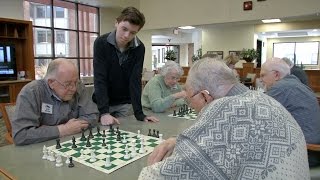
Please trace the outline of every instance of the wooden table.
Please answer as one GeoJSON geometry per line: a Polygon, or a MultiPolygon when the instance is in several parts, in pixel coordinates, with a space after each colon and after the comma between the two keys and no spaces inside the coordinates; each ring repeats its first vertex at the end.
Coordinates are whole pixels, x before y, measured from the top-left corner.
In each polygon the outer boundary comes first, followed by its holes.
{"type": "MultiPolygon", "coordinates": [[[[56,144],[55,140],[45,142],[26,146],[9,145],[0,148],[0,168],[4,169],[13,176],[19,179],[31,179],[29,180],[46,179],[58,180],[67,179],[85,180],[92,179],[98,180],[113,179],[137,179],[142,168],[146,166],[147,160],[147,156],[144,157],[110,174],[106,174],[99,171],[76,162],[74,168],[68,168],[64,163],[64,167],[55,167],[55,162],[51,162],[46,160],[42,160],[42,151],[43,145],[50,146],[56,144]]],[[[124,118],[120,118],[121,123],[120,128],[127,131],[136,132],[140,129],[142,134],[147,135],[149,129],[157,129],[163,134],[165,139],[171,136],[176,135],[194,123],[196,121],[191,121],[178,118],[171,118],[167,116],[170,112],[165,113],[153,114],[160,119],[160,123],[147,123],[138,121],[132,116],[124,118]]],[[[71,137],[61,138],[61,142],[72,139],[71,137]]],[[[109,128],[102,126],[101,130],[109,128]]],[[[80,136],[81,134],[76,135],[80,136]]]]}

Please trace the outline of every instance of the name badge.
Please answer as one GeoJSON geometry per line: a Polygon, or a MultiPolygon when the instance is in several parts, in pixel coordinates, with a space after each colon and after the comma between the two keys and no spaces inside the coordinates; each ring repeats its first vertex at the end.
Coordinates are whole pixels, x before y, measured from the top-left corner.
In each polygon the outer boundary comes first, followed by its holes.
{"type": "Polygon", "coordinates": [[[41,112],[44,113],[48,114],[52,114],[53,109],[53,105],[45,103],[42,103],[41,112]]]}

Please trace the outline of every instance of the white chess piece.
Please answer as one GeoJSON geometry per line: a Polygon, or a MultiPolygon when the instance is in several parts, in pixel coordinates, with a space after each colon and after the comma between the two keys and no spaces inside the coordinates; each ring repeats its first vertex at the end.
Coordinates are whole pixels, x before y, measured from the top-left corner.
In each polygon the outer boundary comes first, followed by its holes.
{"type": "Polygon", "coordinates": [[[70,163],[70,155],[67,155],[67,159],[66,159],[65,163],[68,164],[70,163]]]}
{"type": "Polygon", "coordinates": [[[130,159],[129,148],[128,150],[128,146],[126,143],[125,150],[125,154],[124,159],[130,159]]]}
{"type": "Polygon", "coordinates": [[[50,153],[49,158],[47,158],[49,161],[54,162],[55,160],[55,153],[52,151],[50,151],[49,155],[50,153]]]}
{"type": "Polygon", "coordinates": [[[112,153],[111,146],[111,144],[108,144],[108,146],[107,153],[110,154],[112,153]]]}
{"type": "Polygon", "coordinates": [[[161,143],[163,140],[163,134],[159,134],[159,142],[161,143]]]}
{"type": "Polygon", "coordinates": [[[122,143],[127,143],[126,136],[124,133],[122,143]]]}
{"type": "Polygon", "coordinates": [[[84,152],[84,149],[81,149],[80,152],[80,157],[78,158],[83,159],[85,158],[84,152]]]}
{"type": "Polygon", "coordinates": [[[59,167],[63,166],[62,159],[61,155],[59,154],[57,154],[56,162],[55,166],[58,167],[59,167]]]}
{"type": "Polygon", "coordinates": [[[139,140],[140,136],[140,130],[138,130],[137,133],[137,137],[139,140]]]}
{"type": "Polygon", "coordinates": [[[136,146],[135,148],[136,144],[136,141],[134,140],[132,140],[131,154],[131,157],[135,157],[136,155],[136,146]]]}
{"type": "Polygon", "coordinates": [[[44,144],[43,149],[43,154],[42,159],[46,160],[48,157],[48,151],[46,146],[44,144]]]}
{"type": "Polygon", "coordinates": [[[110,167],[111,166],[111,162],[110,161],[111,157],[112,156],[108,155],[106,157],[105,163],[105,167],[110,167]]]}
{"type": "Polygon", "coordinates": [[[91,162],[95,162],[96,160],[96,156],[94,151],[92,148],[91,152],[91,156],[89,161],[91,162]]]}
{"type": "Polygon", "coordinates": [[[144,144],[144,140],[141,136],[140,145],[139,153],[141,154],[145,153],[144,144]]]}

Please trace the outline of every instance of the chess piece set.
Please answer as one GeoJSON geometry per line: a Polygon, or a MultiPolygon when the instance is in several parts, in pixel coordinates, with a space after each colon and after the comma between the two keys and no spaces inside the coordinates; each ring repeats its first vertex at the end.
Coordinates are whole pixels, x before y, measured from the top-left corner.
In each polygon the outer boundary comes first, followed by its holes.
{"type": "MultiPolygon", "coordinates": [[[[117,153],[119,149],[114,152],[113,148],[115,148],[113,143],[118,143],[119,145],[123,145],[123,160],[130,160],[140,154],[137,158],[142,155],[149,151],[145,147],[145,140],[149,139],[140,133],[140,129],[135,136],[134,133],[129,133],[125,131],[120,131],[118,126],[115,130],[111,125],[109,130],[103,130],[101,134],[100,127],[96,127],[98,128],[94,136],[91,127],[88,128],[89,132],[88,136],[84,135],[85,130],[82,130],[81,137],[76,139],[73,135],[72,139],[60,145],[60,139],[56,139],[56,145],[49,149],[44,146],[43,149],[43,159],[47,159],[50,161],[56,161],[56,166],[59,167],[63,166],[61,154],[67,157],[66,163],[68,164],[68,167],[74,167],[72,160],[72,156],[76,157],[76,161],[88,161],[92,163],[103,160],[104,162],[104,167],[108,167],[115,166],[111,163],[111,159],[114,153],[117,153]],[[101,155],[98,159],[96,156],[97,150],[102,148],[104,148],[106,152],[102,160],[101,155]],[[66,153],[64,149],[70,149],[66,153]],[[127,138],[127,135],[130,135],[130,138],[127,138]],[[54,156],[54,151],[56,153],[54,156]],[[99,148],[97,149],[97,145],[99,148]]],[[[160,143],[162,140],[162,134],[158,134],[160,133],[154,129],[152,134],[150,128],[149,135],[153,138],[157,138],[156,142],[160,143]]]]}
{"type": "Polygon", "coordinates": [[[176,116],[182,117],[187,114],[192,113],[192,108],[189,108],[188,105],[183,105],[183,106],[179,108],[178,112],[177,113],[175,109],[173,112],[173,116],[175,117],[176,116]]]}

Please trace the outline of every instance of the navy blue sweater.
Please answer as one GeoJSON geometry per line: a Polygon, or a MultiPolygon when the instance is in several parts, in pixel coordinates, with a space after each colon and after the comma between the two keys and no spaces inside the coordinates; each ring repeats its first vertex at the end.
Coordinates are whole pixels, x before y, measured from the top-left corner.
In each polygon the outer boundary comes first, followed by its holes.
{"type": "Polygon", "coordinates": [[[116,47],[107,41],[107,38],[110,33],[101,36],[96,39],[94,45],[94,58],[93,62],[94,72],[94,85],[95,91],[93,95],[93,101],[96,102],[100,113],[101,114],[109,113],[109,106],[119,105],[120,104],[131,103],[133,107],[134,113],[136,119],[142,121],[145,117],[145,116],[142,110],[141,101],[141,80],[143,64],[144,60],[145,48],[144,44],[140,40],[138,46],[133,48],[129,48],[128,56],[126,60],[120,65],[116,47]]]}

